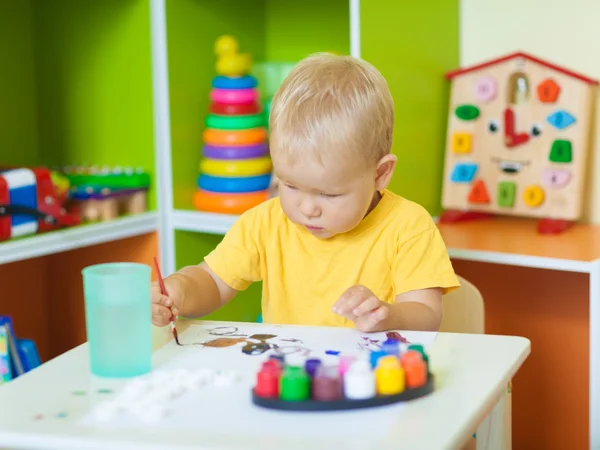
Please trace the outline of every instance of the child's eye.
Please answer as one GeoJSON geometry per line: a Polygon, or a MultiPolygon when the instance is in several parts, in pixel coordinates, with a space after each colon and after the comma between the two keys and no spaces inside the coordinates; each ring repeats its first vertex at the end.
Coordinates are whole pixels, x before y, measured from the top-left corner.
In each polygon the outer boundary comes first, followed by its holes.
{"type": "Polygon", "coordinates": [[[322,196],[330,198],[334,198],[339,196],[339,194],[329,194],[321,193],[322,196]]]}
{"type": "Polygon", "coordinates": [[[285,184],[286,187],[290,189],[294,190],[297,188],[293,186],[288,184],[285,184]]]}

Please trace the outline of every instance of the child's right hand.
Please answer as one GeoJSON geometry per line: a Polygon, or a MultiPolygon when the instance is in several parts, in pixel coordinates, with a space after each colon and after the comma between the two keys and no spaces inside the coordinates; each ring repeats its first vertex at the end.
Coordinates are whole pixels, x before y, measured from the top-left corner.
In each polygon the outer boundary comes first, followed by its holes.
{"type": "Polygon", "coordinates": [[[156,326],[162,327],[167,325],[178,315],[183,303],[183,296],[179,284],[173,280],[165,279],[164,282],[166,290],[169,294],[168,296],[161,294],[161,289],[157,280],[151,283],[152,323],[156,326]]]}

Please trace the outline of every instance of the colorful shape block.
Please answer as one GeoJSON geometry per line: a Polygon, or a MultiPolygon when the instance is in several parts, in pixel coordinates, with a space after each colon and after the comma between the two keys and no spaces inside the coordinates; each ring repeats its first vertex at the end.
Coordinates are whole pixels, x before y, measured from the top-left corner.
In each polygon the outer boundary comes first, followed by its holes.
{"type": "Polygon", "coordinates": [[[480,113],[479,108],[473,105],[468,104],[459,105],[455,110],[455,113],[458,118],[465,121],[470,121],[474,120],[479,117],[480,113]]]}
{"type": "Polygon", "coordinates": [[[527,206],[532,208],[539,207],[543,203],[545,198],[545,193],[541,186],[535,185],[529,185],[523,192],[523,200],[527,206]]]}
{"type": "Polygon", "coordinates": [[[542,173],[542,178],[543,184],[549,187],[554,188],[563,188],[568,184],[571,179],[572,173],[569,169],[561,169],[545,168],[542,173]]]}
{"type": "Polygon", "coordinates": [[[451,181],[455,183],[470,183],[473,179],[478,168],[478,164],[472,163],[457,163],[454,167],[451,176],[451,181]]]}
{"type": "Polygon", "coordinates": [[[572,145],[570,141],[561,139],[558,139],[553,142],[550,153],[549,158],[550,162],[561,163],[568,163],[572,162],[572,145]]]}
{"type": "Polygon", "coordinates": [[[538,84],[537,89],[538,99],[543,103],[554,103],[558,98],[560,91],[560,86],[553,80],[548,78],[544,80],[538,84]]]}
{"type": "Polygon", "coordinates": [[[503,181],[498,184],[497,197],[497,201],[499,206],[504,207],[513,207],[514,205],[516,193],[516,183],[509,181],[503,181]]]}
{"type": "Polygon", "coordinates": [[[455,153],[471,153],[471,133],[458,132],[453,134],[452,141],[452,151],[455,153]]]}
{"type": "Polygon", "coordinates": [[[483,180],[477,180],[474,184],[468,196],[468,202],[476,204],[488,204],[490,201],[490,199],[488,191],[483,180]]]}
{"type": "Polygon", "coordinates": [[[478,79],[475,84],[474,89],[474,94],[477,99],[481,101],[486,102],[490,101],[495,98],[497,91],[497,84],[494,78],[487,76],[485,76],[478,79]]]}
{"type": "Polygon", "coordinates": [[[554,127],[559,130],[563,130],[571,125],[576,121],[575,117],[568,112],[564,110],[557,110],[549,115],[547,118],[547,122],[554,127]]]}

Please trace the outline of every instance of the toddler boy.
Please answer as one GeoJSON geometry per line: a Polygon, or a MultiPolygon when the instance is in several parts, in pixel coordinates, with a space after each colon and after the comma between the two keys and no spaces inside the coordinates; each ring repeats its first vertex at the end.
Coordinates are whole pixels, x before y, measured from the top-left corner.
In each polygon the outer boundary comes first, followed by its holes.
{"type": "Polygon", "coordinates": [[[398,159],[391,151],[394,116],[394,104],[385,79],[372,65],[352,57],[317,54],[309,57],[297,64],[282,84],[272,101],[270,117],[270,148],[274,171],[279,183],[279,195],[242,214],[215,249],[198,265],[185,267],[164,280],[169,297],[161,295],[158,285],[154,284],[152,294],[153,324],[167,326],[172,314],[188,317],[202,317],[223,306],[254,282],[263,280],[262,297],[263,320],[268,323],[354,327],[364,332],[382,331],[391,329],[438,330],[442,317],[442,295],[459,285],[438,229],[424,208],[387,190],[398,159]]]}

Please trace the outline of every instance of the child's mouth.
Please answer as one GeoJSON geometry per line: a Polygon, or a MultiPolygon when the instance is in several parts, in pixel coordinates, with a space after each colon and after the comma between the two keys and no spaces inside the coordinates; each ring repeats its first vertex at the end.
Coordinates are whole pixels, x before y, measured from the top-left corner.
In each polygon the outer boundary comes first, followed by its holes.
{"type": "Polygon", "coordinates": [[[323,227],[319,227],[307,225],[304,226],[309,230],[314,231],[318,231],[323,230],[323,227]]]}

